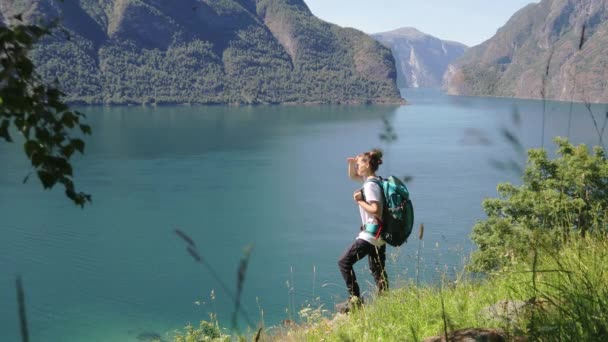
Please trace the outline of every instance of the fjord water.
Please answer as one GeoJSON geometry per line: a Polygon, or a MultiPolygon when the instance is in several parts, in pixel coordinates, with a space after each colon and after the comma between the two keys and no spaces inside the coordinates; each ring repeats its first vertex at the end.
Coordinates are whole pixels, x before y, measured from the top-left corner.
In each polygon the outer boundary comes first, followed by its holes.
{"type": "MultiPolygon", "coordinates": [[[[82,210],[71,205],[59,189],[44,192],[35,177],[21,184],[30,169],[19,144],[0,144],[0,329],[3,341],[19,340],[18,308],[16,303],[15,274],[23,276],[31,341],[134,341],[157,334],[169,341],[166,333],[217,314],[221,324],[230,328],[234,305],[206,266],[195,262],[186,250],[187,244],[173,232],[177,228],[192,237],[203,260],[232,291],[236,289],[238,265],[248,245],[252,247],[242,293],[242,304],[250,320],[270,326],[295,317],[304,304],[332,309],[334,302],[344,299],[346,292],[335,262],[357,234],[359,216],[351,195],[359,186],[346,178],[346,158],[374,147],[384,148],[385,157],[379,173],[413,177],[408,183],[416,211],[416,232],[402,249],[389,248],[388,272],[393,287],[408,281],[430,282],[458,271],[473,247],[468,237],[475,222],[484,217],[480,201],[496,195],[496,184],[505,181],[520,182],[516,171],[497,169],[491,161],[525,161],[502,136],[501,129],[512,130],[525,147],[553,147],[551,136],[569,136],[575,143],[597,144],[598,138],[591,117],[582,104],[487,98],[448,97],[434,90],[405,90],[408,106],[384,106],[136,107],[81,107],[94,131],[87,139],[86,155],[75,160],[77,189],[93,194],[93,203],[82,210]],[[385,129],[382,117],[389,121],[399,138],[389,145],[378,137],[385,129]],[[419,223],[426,225],[422,243],[416,236],[419,223]]],[[[372,287],[365,260],[355,268],[368,297],[372,287]]],[[[592,106],[601,127],[606,105],[592,106]]],[[[242,315],[237,322],[241,332],[247,329],[242,315]]]]}

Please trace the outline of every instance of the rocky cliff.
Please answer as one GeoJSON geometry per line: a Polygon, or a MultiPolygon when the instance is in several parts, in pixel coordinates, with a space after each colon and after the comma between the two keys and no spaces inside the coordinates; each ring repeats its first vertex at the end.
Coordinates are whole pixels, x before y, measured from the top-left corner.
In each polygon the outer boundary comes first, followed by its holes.
{"type": "Polygon", "coordinates": [[[372,37],[391,49],[394,56],[397,70],[397,83],[399,87],[407,87],[440,88],[442,84],[442,78],[447,69],[448,65],[457,58],[463,55],[466,48],[464,44],[448,41],[441,40],[430,35],[425,34],[413,28],[402,28],[388,32],[373,34],[372,37]]]}
{"type": "Polygon", "coordinates": [[[0,10],[6,24],[16,13],[23,13],[24,21],[30,23],[48,23],[59,17],[59,26],[50,37],[44,39],[32,55],[39,73],[48,80],[58,79],[70,101],[113,104],[132,103],[226,103],[247,104],[270,103],[399,103],[403,101],[396,86],[396,72],[391,52],[360,31],[341,28],[315,18],[302,0],[63,0],[0,0],[0,10]]]}
{"type": "Polygon", "coordinates": [[[495,36],[480,45],[471,48],[459,59],[449,66],[444,79],[444,86],[449,94],[466,95],[503,96],[523,98],[544,98],[568,101],[608,102],[608,0],[544,0],[537,4],[530,4],[513,15],[507,23],[497,31],[495,36]]]}

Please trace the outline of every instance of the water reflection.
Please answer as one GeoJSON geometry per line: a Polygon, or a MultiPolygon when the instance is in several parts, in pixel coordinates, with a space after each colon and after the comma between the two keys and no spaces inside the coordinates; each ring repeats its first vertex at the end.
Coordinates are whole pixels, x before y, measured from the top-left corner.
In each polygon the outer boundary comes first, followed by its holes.
{"type": "Polygon", "coordinates": [[[228,150],[246,150],[259,147],[275,136],[298,134],[297,130],[304,131],[309,127],[317,125],[338,124],[342,122],[365,121],[378,121],[381,117],[394,115],[398,106],[328,106],[264,106],[230,107],[226,106],[162,107],[86,107],[78,109],[87,114],[87,120],[94,129],[94,134],[88,139],[87,154],[107,156],[118,158],[155,158],[167,156],[200,154],[211,151],[228,150]]]}

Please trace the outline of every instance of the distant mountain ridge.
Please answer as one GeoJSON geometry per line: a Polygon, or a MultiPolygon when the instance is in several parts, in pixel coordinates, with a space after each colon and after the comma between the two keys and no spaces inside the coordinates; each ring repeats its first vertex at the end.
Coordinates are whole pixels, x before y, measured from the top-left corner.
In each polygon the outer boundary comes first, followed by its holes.
{"type": "Polygon", "coordinates": [[[387,32],[373,34],[372,37],[391,49],[394,56],[397,72],[397,83],[399,87],[408,87],[441,88],[443,76],[449,64],[464,53],[467,47],[463,44],[439,39],[430,35],[421,32],[415,28],[406,27],[387,32]]]}
{"type": "Polygon", "coordinates": [[[59,17],[66,34],[56,30],[52,37],[45,38],[32,55],[39,73],[48,80],[57,78],[68,96],[68,101],[112,104],[135,103],[221,103],[244,104],[275,103],[403,103],[396,84],[396,71],[390,51],[360,31],[339,27],[315,18],[302,0],[68,0],[61,2],[54,0],[0,0],[0,11],[5,21],[17,13],[23,13],[26,22],[46,22],[59,17]]]}
{"type": "Polygon", "coordinates": [[[567,101],[579,101],[608,103],[608,0],[544,0],[537,4],[529,4],[513,15],[507,23],[490,39],[480,45],[471,48],[459,59],[450,66],[444,77],[444,88],[451,95],[478,95],[526,98],[543,98],[567,101]]]}

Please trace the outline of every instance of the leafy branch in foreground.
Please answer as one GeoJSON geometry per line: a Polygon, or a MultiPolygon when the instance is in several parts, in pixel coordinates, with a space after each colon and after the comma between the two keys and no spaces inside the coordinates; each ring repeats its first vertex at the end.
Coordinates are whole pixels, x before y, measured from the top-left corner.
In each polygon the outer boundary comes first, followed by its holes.
{"type": "MultiPolygon", "coordinates": [[[[82,192],[77,192],[73,182],[73,171],[70,159],[76,151],[84,153],[85,142],[74,134],[76,130],[85,135],[91,133],[91,127],[81,122],[85,114],[70,109],[62,100],[63,94],[58,88],[58,84],[48,85],[36,74],[34,66],[27,54],[43,36],[50,34],[49,29],[34,25],[24,25],[20,24],[8,27],[0,27],[0,138],[12,143],[11,128],[15,128],[24,138],[24,152],[45,189],[52,189],[58,182],[64,186],[66,196],[82,208],[85,203],[91,201],[91,196],[82,192]]],[[[29,173],[24,179],[24,184],[29,178],[29,173]]],[[[21,20],[21,16],[16,16],[16,20],[21,20]]]]}

